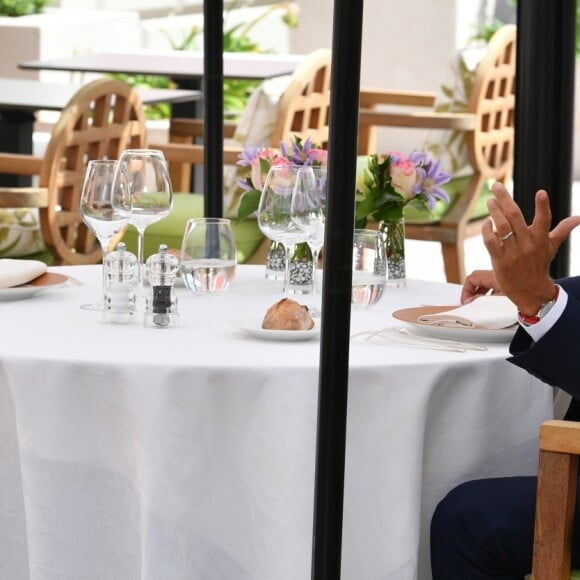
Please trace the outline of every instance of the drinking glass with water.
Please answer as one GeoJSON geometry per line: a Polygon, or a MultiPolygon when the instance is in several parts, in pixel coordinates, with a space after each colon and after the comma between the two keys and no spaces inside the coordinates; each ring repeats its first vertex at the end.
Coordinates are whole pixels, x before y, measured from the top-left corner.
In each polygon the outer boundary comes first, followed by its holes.
{"type": "Polygon", "coordinates": [[[185,286],[195,294],[201,295],[212,294],[219,294],[227,289],[234,277],[237,259],[235,240],[230,220],[222,218],[197,218],[188,220],[183,239],[180,257],[180,269],[185,286]]]}
{"type": "Polygon", "coordinates": [[[382,233],[374,230],[358,229],[354,231],[353,244],[352,287],[351,301],[352,305],[358,307],[370,307],[377,303],[383,296],[387,280],[387,269],[386,250],[382,233]]]}

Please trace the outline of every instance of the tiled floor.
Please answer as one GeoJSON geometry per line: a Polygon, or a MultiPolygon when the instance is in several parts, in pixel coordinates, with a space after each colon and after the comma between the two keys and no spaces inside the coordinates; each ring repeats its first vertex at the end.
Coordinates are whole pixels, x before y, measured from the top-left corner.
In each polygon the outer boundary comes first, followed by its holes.
{"type": "MultiPolygon", "coordinates": [[[[424,242],[413,240],[406,240],[407,278],[417,278],[445,282],[440,244],[432,242],[424,242]]],[[[467,240],[465,249],[466,255],[466,269],[468,273],[476,269],[485,269],[490,268],[490,260],[482,241],[481,235],[467,240]]],[[[580,275],[580,227],[571,235],[571,248],[570,273],[580,275]]],[[[572,213],[580,216],[580,182],[575,182],[573,190],[572,213]]]]}

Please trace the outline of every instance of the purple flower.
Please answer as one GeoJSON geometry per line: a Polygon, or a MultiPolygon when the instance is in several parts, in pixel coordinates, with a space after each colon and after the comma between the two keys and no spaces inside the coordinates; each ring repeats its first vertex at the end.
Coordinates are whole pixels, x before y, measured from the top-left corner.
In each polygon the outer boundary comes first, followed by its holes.
{"type": "Polygon", "coordinates": [[[429,209],[433,209],[437,199],[441,199],[446,202],[449,202],[449,195],[442,189],[439,186],[450,181],[450,174],[440,169],[440,161],[432,162],[428,161],[427,164],[420,168],[422,176],[422,193],[426,196],[429,209]]]}

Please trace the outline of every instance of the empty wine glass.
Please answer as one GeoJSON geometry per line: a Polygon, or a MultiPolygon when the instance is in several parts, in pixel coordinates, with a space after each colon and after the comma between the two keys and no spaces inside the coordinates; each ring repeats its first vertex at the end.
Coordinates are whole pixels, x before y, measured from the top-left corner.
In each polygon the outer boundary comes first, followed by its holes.
{"type": "Polygon", "coordinates": [[[132,201],[132,214],[129,223],[136,228],[138,236],[138,245],[137,252],[139,285],[143,284],[144,240],[145,231],[148,226],[165,218],[170,214],[173,202],[173,194],[167,165],[163,154],[160,150],[144,149],[127,149],[122,154],[120,160],[126,164],[128,176],[128,186],[132,201]]]}
{"type": "Polygon", "coordinates": [[[234,277],[237,257],[235,240],[230,220],[222,218],[194,218],[187,222],[182,244],[180,259],[181,274],[186,287],[194,293],[199,295],[212,294],[219,294],[227,289],[234,277]]]}
{"type": "Polygon", "coordinates": [[[304,233],[308,244],[312,252],[313,260],[313,280],[312,303],[310,308],[312,316],[320,316],[320,311],[318,304],[316,287],[317,285],[316,276],[319,253],[324,241],[327,173],[326,167],[318,166],[304,166],[298,170],[296,178],[291,207],[291,219],[304,233]]]}
{"type": "Polygon", "coordinates": [[[289,283],[289,266],[293,248],[295,244],[306,240],[307,235],[294,222],[291,217],[291,203],[298,170],[301,166],[287,165],[279,165],[271,167],[265,180],[257,211],[257,219],[259,227],[263,234],[272,240],[283,243],[286,253],[286,263],[284,283],[284,293],[288,293],[289,283]]]}
{"type": "MultiPolygon", "coordinates": [[[[81,193],[80,208],[80,214],[83,221],[95,235],[102,249],[103,262],[112,241],[123,229],[129,221],[132,211],[131,198],[128,192],[126,166],[114,160],[105,159],[101,160],[92,160],[88,162],[81,193]]],[[[102,295],[99,303],[81,305],[81,308],[91,310],[103,310],[102,295]]]]}

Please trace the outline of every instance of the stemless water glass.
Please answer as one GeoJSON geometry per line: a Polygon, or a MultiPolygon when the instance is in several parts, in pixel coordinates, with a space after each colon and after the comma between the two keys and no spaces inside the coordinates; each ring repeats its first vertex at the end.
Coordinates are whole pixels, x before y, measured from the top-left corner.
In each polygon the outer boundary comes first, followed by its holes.
{"type": "Polygon", "coordinates": [[[320,310],[317,303],[319,295],[316,290],[317,283],[316,276],[319,253],[324,241],[326,198],[327,172],[326,167],[319,166],[315,167],[309,166],[300,167],[297,173],[291,206],[291,219],[307,237],[307,242],[312,252],[313,260],[313,280],[312,303],[310,307],[312,316],[320,316],[320,310]]]}
{"type": "Polygon", "coordinates": [[[271,167],[265,180],[257,211],[257,219],[259,227],[263,234],[272,240],[283,243],[286,253],[286,263],[284,285],[284,293],[288,294],[289,284],[289,266],[294,244],[305,241],[307,236],[291,218],[291,205],[297,174],[300,166],[286,165],[280,165],[271,167]]]}
{"type": "Polygon", "coordinates": [[[237,254],[235,240],[230,220],[222,218],[197,218],[188,220],[183,239],[180,257],[180,269],[185,286],[194,293],[199,295],[214,294],[219,294],[227,289],[234,277],[237,260],[237,254]]]}
{"type": "Polygon", "coordinates": [[[132,214],[129,223],[136,228],[138,236],[138,275],[140,285],[143,281],[144,245],[144,237],[145,231],[148,226],[165,218],[170,214],[173,202],[173,194],[166,161],[161,151],[148,149],[128,149],[123,152],[120,159],[127,167],[129,191],[132,199],[132,214]]]}
{"type": "Polygon", "coordinates": [[[387,281],[386,266],[386,254],[384,240],[382,233],[375,230],[358,229],[354,231],[353,242],[352,287],[351,302],[354,307],[370,307],[377,303],[383,296],[387,281]]]}
{"type": "MultiPolygon", "coordinates": [[[[116,160],[105,159],[101,160],[92,160],[88,162],[82,188],[80,204],[80,214],[83,221],[95,235],[102,249],[103,263],[111,242],[119,234],[129,221],[132,211],[131,197],[128,192],[126,166],[116,160]]],[[[103,310],[102,296],[99,303],[82,305],[81,308],[92,310],[103,310]]]]}

